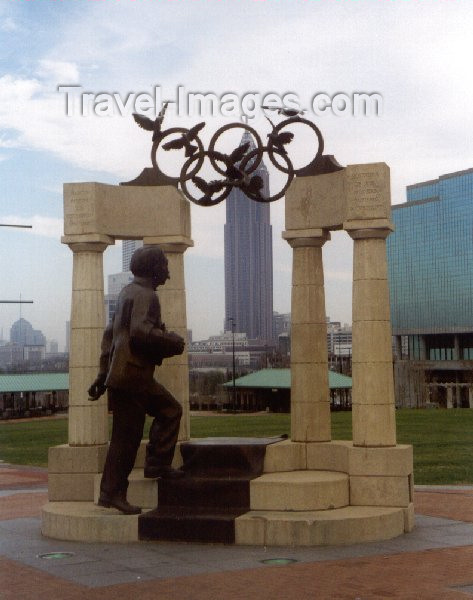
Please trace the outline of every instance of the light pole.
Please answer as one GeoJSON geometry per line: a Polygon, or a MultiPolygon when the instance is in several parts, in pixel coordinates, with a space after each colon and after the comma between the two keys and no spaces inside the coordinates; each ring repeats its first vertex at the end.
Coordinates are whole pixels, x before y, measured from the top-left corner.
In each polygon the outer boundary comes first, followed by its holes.
{"type": "Polygon", "coordinates": [[[231,322],[232,340],[232,410],[235,411],[236,409],[236,396],[235,373],[235,318],[231,317],[227,320],[231,322]]]}

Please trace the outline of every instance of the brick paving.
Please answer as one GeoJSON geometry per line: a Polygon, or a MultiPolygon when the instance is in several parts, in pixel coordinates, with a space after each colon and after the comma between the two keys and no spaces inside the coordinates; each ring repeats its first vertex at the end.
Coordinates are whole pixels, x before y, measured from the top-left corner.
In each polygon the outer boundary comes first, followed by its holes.
{"type": "Polygon", "coordinates": [[[415,491],[415,509],[418,514],[422,514],[441,517],[468,522],[473,522],[473,490],[466,490],[460,489],[456,490],[450,489],[433,489],[429,490],[415,491]]]}
{"type": "Polygon", "coordinates": [[[45,469],[32,469],[28,470],[23,467],[13,467],[2,465],[0,465],[0,490],[17,489],[39,487],[43,487],[47,486],[48,477],[45,469]]]}
{"type": "Polygon", "coordinates": [[[416,599],[429,600],[467,600],[468,594],[452,587],[473,586],[473,547],[464,547],[395,555],[291,565],[287,567],[271,567],[148,581],[94,588],[79,585],[10,560],[0,559],[0,579],[2,586],[0,593],[1,600],[128,600],[133,597],[142,600],[161,600],[256,599],[379,600],[385,598],[404,600],[416,599]]]}
{"type": "MultiPolygon", "coordinates": [[[[150,579],[131,583],[89,587],[35,568],[22,562],[0,556],[0,600],[128,600],[133,597],[142,600],[205,600],[209,599],[302,600],[379,600],[388,599],[411,600],[466,600],[473,597],[473,535],[471,545],[430,549],[417,552],[400,552],[396,554],[380,554],[350,558],[295,563],[287,566],[250,568],[178,577],[150,579]]],[[[25,518],[37,518],[47,497],[44,487],[46,482],[46,471],[0,466],[0,504],[0,521],[25,518]],[[21,491],[29,480],[30,490],[21,491]]],[[[432,488],[415,491],[416,514],[446,518],[461,522],[473,522],[473,490],[432,488]]],[[[187,547],[183,545],[183,556],[187,547]]],[[[227,550],[223,545],[222,554],[227,550]]]]}

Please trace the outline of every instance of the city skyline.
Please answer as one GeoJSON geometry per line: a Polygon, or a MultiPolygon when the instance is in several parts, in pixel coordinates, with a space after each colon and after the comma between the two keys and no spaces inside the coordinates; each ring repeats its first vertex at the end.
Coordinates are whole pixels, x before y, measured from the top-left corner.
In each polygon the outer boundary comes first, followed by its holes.
{"type": "MultiPolygon", "coordinates": [[[[129,95],[161,89],[163,99],[174,99],[179,85],[189,91],[214,92],[219,98],[227,92],[251,102],[251,94],[294,94],[324,134],[326,154],[333,154],[342,165],[385,161],[391,169],[392,203],[405,202],[405,186],[473,166],[471,136],[473,117],[469,101],[473,78],[469,62],[473,16],[469,2],[398,2],[266,1],[151,2],[27,1],[0,2],[0,223],[32,224],[32,230],[0,228],[0,272],[3,300],[32,299],[34,304],[23,306],[22,315],[63,347],[70,312],[72,252],[59,241],[62,233],[62,183],[96,181],[115,185],[133,179],[150,164],[151,134],[137,127],[132,117],[135,105],[101,116],[93,111],[68,116],[65,95],[57,86],[78,85],[96,101],[100,92],[114,94],[125,104],[129,95]],[[319,93],[352,95],[363,91],[382,96],[382,113],[377,116],[336,115],[329,111],[319,116],[312,111],[312,98],[319,93]],[[231,40],[238,40],[238,56],[231,50],[231,40]]],[[[185,254],[189,325],[199,339],[221,330],[224,311],[223,225],[225,220],[225,203],[213,208],[191,207],[193,247],[185,254]]],[[[351,322],[352,241],[342,232],[335,232],[323,248],[327,313],[335,320],[351,322]]],[[[273,229],[274,309],[282,314],[290,310],[292,249],[280,238],[284,227],[284,200],[271,205],[271,222],[273,229]]],[[[206,121],[202,136],[207,144],[215,130],[232,120],[205,108],[203,114],[177,115],[176,106],[169,105],[165,125],[187,127],[206,121]]],[[[105,251],[105,277],[121,270],[121,242],[105,251]]],[[[0,321],[4,329],[19,317],[18,305],[2,305],[0,321]]],[[[250,122],[266,140],[269,125],[260,113],[250,122]]],[[[296,138],[293,147],[303,154],[305,145],[296,138]]]]}

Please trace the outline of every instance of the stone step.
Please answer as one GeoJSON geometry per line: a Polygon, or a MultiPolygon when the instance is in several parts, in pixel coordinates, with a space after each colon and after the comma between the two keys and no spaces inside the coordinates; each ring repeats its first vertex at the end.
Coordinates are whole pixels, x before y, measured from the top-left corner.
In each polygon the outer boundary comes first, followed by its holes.
{"type": "Polygon", "coordinates": [[[209,512],[232,509],[247,511],[250,506],[250,487],[249,478],[220,478],[187,476],[177,480],[158,480],[158,487],[159,507],[169,507],[200,511],[205,510],[209,512]]]}
{"type": "Polygon", "coordinates": [[[250,511],[236,518],[235,523],[235,543],[242,545],[287,546],[308,546],[345,545],[391,539],[408,531],[406,509],[390,507],[349,506],[333,510],[288,512],[280,511],[250,511]]]}
{"type": "Polygon", "coordinates": [[[328,510],[343,507],[349,505],[349,476],[344,473],[328,471],[313,471],[302,470],[298,471],[266,473],[250,482],[250,510],[304,511],[328,510]]]}
{"type": "MultiPolygon", "coordinates": [[[[158,487],[156,479],[144,479],[144,471],[142,467],[141,469],[134,469],[129,476],[129,484],[127,496],[127,500],[132,504],[139,506],[144,509],[155,509],[158,503],[158,487]]],[[[100,492],[101,473],[94,476],[94,502],[97,502],[100,492]]]]}
{"type": "Polygon", "coordinates": [[[217,511],[185,508],[181,507],[174,508],[164,507],[141,515],[138,520],[138,536],[141,541],[156,541],[160,540],[208,543],[216,543],[235,544],[235,519],[245,511],[238,510],[217,511]]]}
{"type": "MultiPolygon", "coordinates": [[[[263,472],[265,453],[267,447],[281,442],[283,437],[278,436],[263,438],[240,438],[236,437],[226,438],[214,437],[196,439],[179,443],[179,451],[175,453],[173,464],[174,468],[180,468],[184,460],[184,468],[188,476],[197,478],[247,480],[251,477],[256,477],[263,472]]],[[[145,509],[154,509],[158,504],[158,485],[155,480],[144,479],[143,470],[146,451],[146,441],[143,440],[138,451],[134,469],[130,475],[127,497],[128,501],[145,509]]],[[[187,496],[193,505],[199,505],[200,500],[192,500],[192,497],[197,498],[204,493],[191,484],[176,484],[176,491],[183,496],[187,496]],[[190,488],[188,493],[183,490],[186,486],[190,488]]],[[[94,503],[99,499],[101,474],[97,474],[94,479],[94,503]]],[[[222,499],[222,506],[234,504],[235,500],[230,500],[227,493],[227,497],[222,499]]],[[[215,496],[210,489],[204,499],[208,504],[215,496]]],[[[168,497],[172,494],[172,485],[170,485],[168,497]]]]}
{"type": "MultiPolygon", "coordinates": [[[[343,545],[391,539],[411,529],[406,522],[408,509],[385,507],[374,507],[358,506],[322,511],[303,511],[295,512],[273,511],[250,511],[235,518],[228,514],[213,515],[213,525],[220,516],[220,532],[226,527],[228,532],[234,527],[235,544],[244,545],[271,546],[298,546],[343,545]],[[228,523],[227,517],[231,517],[232,525],[228,523]]],[[[138,515],[122,515],[117,510],[101,508],[90,502],[49,502],[42,509],[42,534],[47,537],[63,540],[91,542],[123,543],[139,541],[138,530],[138,515]]],[[[198,521],[204,530],[199,534],[205,536],[212,523],[208,520],[211,516],[207,515],[198,521]]],[[[144,513],[139,519],[143,519],[148,513],[144,513]]]]}
{"type": "Polygon", "coordinates": [[[282,441],[283,437],[261,438],[215,437],[209,438],[195,439],[181,443],[179,448],[183,461],[183,469],[192,476],[217,477],[256,477],[263,473],[266,448],[271,445],[282,441]]]}
{"type": "Polygon", "coordinates": [[[342,473],[318,471],[294,471],[296,472],[266,474],[256,479],[196,477],[188,475],[180,480],[158,480],[158,508],[139,517],[139,538],[145,540],[158,540],[204,542],[235,543],[235,519],[250,510],[279,510],[293,511],[333,509],[348,504],[348,476],[342,473]]]}
{"type": "MultiPolygon", "coordinates": [[[[290,472],[268,473],[250,481],[250,495],[248,507],[254,510],[321,510],[341,507],[348,505],[349,491],[349,479],[346,474],[327,471],[292,471],[290,472]]],[[[226,479],[193,478],[169,481],[159,494],[157,480],[144,478],[143,469],[134,469],[130,475],[127,498],[130,503],[137,505],[144,509],[154,509],[158,504],[158,495],[164,505],[188,505],[201,506],[206,504],[210,506],[245,506],[238,498],[238,493],[245,494],[244,488],[241,492],[233,491],[229,481],[244,481],[244,478],[226,479]],[[203,486],[204,482],[215,487],[211,488],[203,486]],[[227,494],[221,497],[220,493],[227,494]]],[[[98,500],[101,474],[95,476],[94,495],[94,503],[98,500]]]]}
{"type": "Polygon", "coordinates": [[[61,540],[88,542],[126,543],[138,541],[138,515],[123,515],[116,509],[100,507],[91,502],[49,502],[42,508],[42,522],[41,531],[44,536],[61,540]]]}

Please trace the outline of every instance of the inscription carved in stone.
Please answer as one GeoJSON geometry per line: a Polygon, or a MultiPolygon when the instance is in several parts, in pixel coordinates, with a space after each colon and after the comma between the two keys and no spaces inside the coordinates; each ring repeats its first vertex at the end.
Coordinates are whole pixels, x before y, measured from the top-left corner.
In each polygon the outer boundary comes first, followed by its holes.
{"type": "Polygon", "coordinates": [[[346,168],[347,204],[347,220],[360,219],[389,218],[390,212],[389,175],[389,170],[385,164],[372,164],[370,165],[350,166],[346,168]]]}
{"type": "Polygon", "coordinates": [[[77,185],[72,184],[67,186],[65,194],[64,213],[65,231],[70,234],[75,233],[83,233],[90,232],[95,224],[96,220],[96,204],[94,194],[92,189],[88,189],[85,185],[81,184],[77,185]]]}

